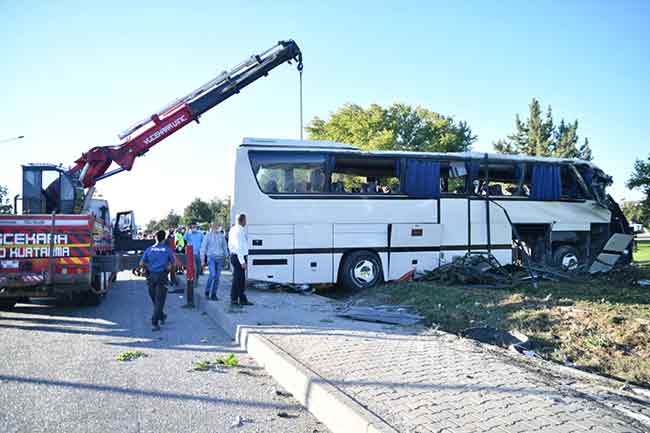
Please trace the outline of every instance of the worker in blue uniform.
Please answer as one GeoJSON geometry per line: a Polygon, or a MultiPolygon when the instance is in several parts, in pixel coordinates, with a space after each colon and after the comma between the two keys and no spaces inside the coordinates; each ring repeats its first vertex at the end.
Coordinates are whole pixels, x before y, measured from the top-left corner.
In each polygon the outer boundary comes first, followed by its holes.
{"type": "Polygon", "coordinates": [[[149,292],[154,308],[152,319],[152,331],[160,331],[160,323],[164,324],[167,315],[163,312],[167,293],[167,273],[171,270],[174,263],[174,257],[170,247],[165,244],[166,232],[161,230],[156,233],[156,243],[146,249],[140,262],[140,266],[146,269],[148,274],[147,279],[149,292]]]}

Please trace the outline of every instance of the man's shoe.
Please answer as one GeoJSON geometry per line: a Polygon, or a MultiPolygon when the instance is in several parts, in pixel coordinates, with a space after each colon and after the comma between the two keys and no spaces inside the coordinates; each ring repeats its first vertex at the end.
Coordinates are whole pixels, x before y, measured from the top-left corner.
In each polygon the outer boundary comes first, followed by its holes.
{"type": "Polygon", "coordinates": [[[218,298],[216,294],[212,294],[210,297],[210,300],[217,301],[218,301],[218,298]]]}
{"type": "Polygon", "coordinates": [[[234,307],[239,307],[240,305],[238,301],[232,301],[231,300],[230,305],[234,307]]]}
{"type": "Polygon", "coordinates": [[[160,331],[161,329],[159,325],[158,324],[154,324],[153,326],[152,324],[152,331],[160,331]]]}
{"type": "Polygon", "coordinates": [[[240,302],[240,305],[245,306],[251,306],[255,304],[249,301],[250,300],[246,300],[242,302],[240,302]]]}
{"type": "Polygon", "coordinates": [[[210,297],[210,296],[209,292],[205,292],[204,294],[205,294],[206,299],[210,297]]]}
{"type": "Polygon", "coordinates": [[[163,324],[164,326],[167,316],[164,312],[162,315],[161,322],[160,320],[161,324],[163,324]]]}

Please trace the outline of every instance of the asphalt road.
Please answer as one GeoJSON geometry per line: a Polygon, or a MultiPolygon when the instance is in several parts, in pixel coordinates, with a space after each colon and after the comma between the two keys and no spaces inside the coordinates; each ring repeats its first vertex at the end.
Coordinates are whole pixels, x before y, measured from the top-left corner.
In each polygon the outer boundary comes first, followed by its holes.
{"type": "Polygon", "coordinates": [[[152,332],[150,323],[151,307],[143,280],[129,280],[129,274],[121,274],[121,279],[99,307],[71,308],[45,303],[21,304],[13,311],[0,311],[0,432],[156,432],[271,432],[304,433],[327,432],[326,428],[291,398],[275,395],[276,383],[244,353],[201,311],[180,308],[184,301],[177,295],[169,294],[167,307],[168,321],[161,332],[152,332]],[[192,367],[197,360],[211,360],[233,352],[241,363],[239,368],[221,368],[205,372],[193,371],[192,367]],[[136,350],[143,352],[148,356],[127,362],[115,360],[120,353],[136,350]],[[234,426],[238,416],[244,420],[242,425],[234,426]],[[279,412],[285,412],[290,418],[278,417],[279,412]]]}

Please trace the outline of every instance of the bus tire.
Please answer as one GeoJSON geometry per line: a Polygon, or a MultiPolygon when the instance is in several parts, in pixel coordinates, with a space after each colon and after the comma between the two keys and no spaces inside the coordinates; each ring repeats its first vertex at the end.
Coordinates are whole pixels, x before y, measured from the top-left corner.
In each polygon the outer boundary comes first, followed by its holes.
{"type": "Polygon", "coordinates": [[[340,282],[344,288],[353,291],[358,291],[375,286],[383,281],[383,273],[380,259],[374,252],[368,251],[355,251],[346,256],[343,262],[340,273],[340,282]]]}
{"type": "Polygon", "coordinates": [[[576,271],[581,264],[581,259],[578,250],[574,246],[570,245],[561,245],[554,248],[553,257],[553,265],[557,268],[564,271],[576,271]]]}

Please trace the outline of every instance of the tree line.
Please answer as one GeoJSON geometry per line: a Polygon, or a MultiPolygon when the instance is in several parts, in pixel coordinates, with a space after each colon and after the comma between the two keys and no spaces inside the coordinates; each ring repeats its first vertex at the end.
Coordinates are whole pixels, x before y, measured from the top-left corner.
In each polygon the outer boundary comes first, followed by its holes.
{"type": "Polygon", "coordinates": [[[145,231],[151,233],[160,230],[168,230],[182,225],[186,226],[192,223],[197,223],[201,225],[205,225],[216,222],[222,225],[227,229],[230,225],[230,218],[231,200],[229,196],[223,199],[214,198],[206,202],[200,198],[195,198],[189,205],[184,208],[182,215],[177,214],[174,210],[170,210],[164,218],[158,220],[153,219],[148,222],[145,227],[145,231]]]}
{"type": "MultiPolygon", "coordinates": [[[[394,103],[386,108],[374,103],[366,108],[356,104],[345,104],[329,115],[327,120],[315,116],[306,127],[309,139],[337,141],[355,145],[364,150],[388,150],[430,152],[457,152],[470,151],[477,138],[468,123],[423,107],[394,103]]],[[[528,106],[528,116],[522,120],[519,115],[515,115],[514,130],[510,134],[492,143],[495,150],[500,153],[577,158],[590,161],[594,158],[588,137],[581,139],[578,133],[578,121],[554,120],[552,106],[543,111],[539,100],[533,98],[528,106]]],[[[205,201],[197,197],[183,211],[181,216],[172,210],[161,220],[151,220],[146,226],[147,231],[166,229],[195,221],[202,223],[217,221],[225,226],[229,226],[230,210],[230,198],[205,201]]],[[[639,202],[624,202],[623,210],[629,220],[650,226],[650,155],[647,161],[636,160],[633,173],[626,183],[627,188],[641,190],[645,197],[639,202]]],[[[7,188],[0,186],[0,213],[11,213],[11,207],[7,199],[7,188]]]]}

